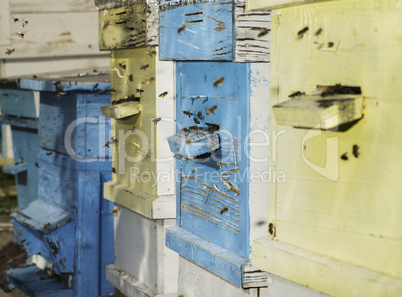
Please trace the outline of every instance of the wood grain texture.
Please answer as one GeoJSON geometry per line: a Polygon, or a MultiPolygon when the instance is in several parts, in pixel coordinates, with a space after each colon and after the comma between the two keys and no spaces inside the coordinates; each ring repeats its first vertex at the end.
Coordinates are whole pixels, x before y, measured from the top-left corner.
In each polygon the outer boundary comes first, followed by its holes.
{"type": "Polygon", "coordinates": [[[187,1],[161,4],[160,8],[161,12],[160,17],[161,59],[166,60],[218,60],[242,62],[269,62],[270,13],[265,11],[245,12],[245,3],[223,1],[187,1]]]}
{"type": "Polygon", "coordinates": [[[157,5],[154,1],[148,4],[135,4],[112,9],[99,10],[99,46],[100,50],[106,50],[150,46],[157,46],[159,43],[159,10],[157,5]]]}
{"type": "Polygon", "coordinates": [[[73,297],[74,293],[72,289],[68,288],[67,284],[60,282],[53,278],[48,277],[47,273],[39,269],[35,266],[29,266],[27,267],[14,269],[6,271],[6,277],[8,281],[16,285],[17,288],[25,294],[29,296],[48,296],[69,297],[73,297]]]}
{"type": "MultiPolygon", "coordinates": [[[[402,289],[402,284],[399,279],[372,271],[361,267],[353,265],[301,249],[297,247],[266,238],[258,240],[253,243],[253,251],[256,251],[255,258],[256,262],[275,271],[276,275],[291,279],[295,282],[316,290],[316,293],[312,292],[307,296],[324,296],[318,292],[337,292],[330,295],[333,296],[354,296],[358,297],[369,296],[399,296],[402,289]],[[326,277],[330,275],[334,281],[329,282],[326,277]],[[337,279],[343,279],[342,283],[335,281],[337,279]],[[312,260],[315,264],[311,265],[312,260]],[[305,273],[298,273],[302,271],[305,273]]],[[[304,292],[300,288],[298,292],[304,292]]]]}
{"type": "MultiPolygon", "coordinates": [[[[271,91],[272,105],[285,101],[290,94],[297,91],[310,93],[317,84],[339,84],[360,86],[365,100],[364,118],[345,131],[329,131],[317,132],[278,126],[285,134],[280,137],[276,149],[276,161],[270,163],[286,173],[286,183],[278,183],[269,194],[269,219],[276,231],[276,239],[281,243],[292,245],[315,255],[334,259],[343,263],[348,267],[361,267],[377,276],[373,278],[362,275],[359,281],[341,274],[335,269],[326,271],[319,280],[314,280],[314,287],[332,295],[349,296],[343,289],[333,285],[338,282],[357,289],[362,296],[398,296],[389,291],[387,278],[391,277],[399,287],[402,277],[401,263],[402,233],[399,227],[401,205],[399,199],[401,190],[399,177],[402,173],[398,164],[401,141],[393,136],[398,126],[393,120],[402,109],[399,98],[402,78],[395,65],[399,64],[401,46],[398,29],[393,36],[386,28],[398,28],[401,7],[397,1],[382,2],[353,0],[349,1],[332,1],[280,9],[280,17],[273,17],[272,37],[277,43],[272,52],[272,84],[271,91]],[[305,27],[310,28],[300,39],[297,33],[305,27]],[[327,49],[329,41],[336,45],[335,49],[327,49]],[[381,80],[373,79],[381,73],[381,80]],[[310,72],[305,70],[314,65],[310,72]],[[362,74],[361,67],[367,70],[362,74]]],[[[304,275],[313,278],[321,267],[315,258],[307,258],[303,265],[309,268],[298,276],[289,271],[299,271],[290,264],[286,274],[289,279],[297,281],[304,275]]],[[[261,267],[275,274],[281,271],[269,265],[261,267]]],[[[276,122],[272,121],[271,129],[275,129],[276,122]]],[[[254,264],[260,267],[257,260],[254,264]]]]}
{"type": "Polygon", "coordinates": [[[235,32],[235,62],[270,62],[270,32],[271,28],[270,17],[270,12],[261,11],[245,12],[245,3],[239,3],[234,6],[235,32]]]}
{"type": "Polygon", "coordinates": [[[248,11],[255,10],[260,10],[262,9],[267,10],[271,10],[285,7],[289,6],[293,6],[307,4],[315,2],[334,1],[332,0],[268,0],[270,1],[262,0],[246,0],[246,8],[248,11]]]}

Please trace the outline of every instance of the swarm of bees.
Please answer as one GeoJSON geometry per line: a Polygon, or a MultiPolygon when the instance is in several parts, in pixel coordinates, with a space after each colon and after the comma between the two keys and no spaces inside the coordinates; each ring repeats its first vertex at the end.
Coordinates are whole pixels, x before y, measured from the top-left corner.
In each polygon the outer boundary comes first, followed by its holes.
{"type": "MultiPolygon", "coordinates": [[[[12,17],[14,23],[19,22],[21,22],[22,27],[25,27],[28,23],[28,21],[23,19],[20,19],[16,17],[12,17]]],[[[8,55],[10,55],[15,52],[16,49],[14,48],[6,48],[5,54],[8,55]]],[[[21,39],[24,39],[25,35],[25,32],[16,32],[15,35],[21,39]]]]}

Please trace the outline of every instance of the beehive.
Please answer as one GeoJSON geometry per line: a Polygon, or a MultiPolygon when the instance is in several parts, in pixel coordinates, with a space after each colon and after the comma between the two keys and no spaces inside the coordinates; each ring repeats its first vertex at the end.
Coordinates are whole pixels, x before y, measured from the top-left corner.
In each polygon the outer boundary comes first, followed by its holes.
{"type": "MultiPolygon", "coordinates": [[[[320,102],[326,105],[339,99],[339,92],[321,92],[323,86],[335,89],[342,87],[360,87],[362,117],[342,125],[335,125],[329,130],[318,121],[308,129],[296,128],[304,126],[304,121],[287,125],[277,118],[270,123],[270,129],[283,132],[277,143],[275,159],[271,159],[271,165],[286,173],[286,183],[276,183],[269,193],[269,237],[253,242],[253,264],[266,271],[333,296],[399,296],[402,289],[401,259],[400,202],[400,177],[399,155],[400,141],[392,134],[399,129],[395,117],[401,107],[398,97],[401,90],[401,77],[398,69],[401,45],[399,28],[401,8],[399,1],[371,1],[351,0],[347,1],[324,1],[306,5],[293,1],[297,5],[275,10],[276,16],[272,18],[272,41],[276,43],[272,48],[272,68],[271,105],[274,109],[290,100],[289,96],[296,92],[305,93],[296,100],[305,100],[317,91],[320,102]]],[[[341,119],[347,110],[340,109],[338,113],[326,119],[333,122],[333,117],[341,119]]]]}
{"type": "Polygon", "coordinates": [[[68,297],[83,294],[90,296],[98,296],[112,292],[113,288],[106,280],[105,266],[113,261],[113,244],[111,240],[113,231],[112,204],[102,199],[103,195],[102,184],[111,178],[111,164],[110,155],[105,148],[99,149],[99,143],[107,139],[105,132],[110,130],[110,122],[104,120],[101,114],[100,106],[111,100],[110,96],[100,94],[110,89],[108,74],[101,75],[86,72],[74,77],[65,73],[58,76],[49,75],[35,79],[20,79],[20,88],[40,91],[40,102],[41,116],[39,120],[39,154],[36,166],[38,171],[38,186],[37,199],[11,215],[14,226],[29,255],[39,254],[54,266],[51,277],[35,266],[31,266],[7,271],[6,278],[28,296],[63,294],[68,297]]]}

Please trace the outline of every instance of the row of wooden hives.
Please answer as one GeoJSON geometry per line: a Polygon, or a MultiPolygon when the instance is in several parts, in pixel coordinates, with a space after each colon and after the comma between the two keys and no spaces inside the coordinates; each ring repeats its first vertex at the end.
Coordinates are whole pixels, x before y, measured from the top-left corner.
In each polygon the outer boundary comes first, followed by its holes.
{"type": "MultiPolygon", "coordinates": [[[[402,86],[399,71],[401,43],[399,30],[401,7],[399,1],[350,0],[328,1],[257,0],[241,1],[118,1],[98,0],[100,49],[111,50],[110,70],[111,85],[100,90],[96,78],[79,90],[95,94],[83,106],[90,106],[89,101],[98,103],[109,93],[112,101],[102,107],[103,116],[111,119],[111,136],[101,145],[89,137],[99,124],[99,104],[89,109],[96,113],[87,115],[88,129],[76,129],[88,135],[75,138],[79,156],[93,157],[74,167],[79,177],[101,169],[103,155],[90,154],[102,148],[112,148],[111,180],[104,183],[104,197],[114,203],[114,262],[106,266],[106,279],[126,296],[319,296],[323,293],[334,296],[399,296],[402,291],[400,191],[399,140],[394,134],[398,129],[396,118],[401,105],[398,99],[402,86]],[[92,142],[93,148],[80,144],[83,140],[92,142]]],[[[64,259],[51,254],[54,248],[47,234],[63,239],[65,232],[76,239],[68,248],[74,251],[77,263],[86,263],[87,251],[80,250],[97,244],[90,238],[82,243],[83,230],[96,220],[93,210],[76,203],[72,208],[62,206],[74,197],[97,195],[104,180],[76,180],[75,186],[63,187],[45,176],[47,185],[43,192],[56,198],[41,199],[42,192],[38,190],[38,199],[13,216],[21,235],[33,228],[44,236],[25,236],[22,241],[41,245],[43,257],[52,262],[64,259]],[[58,214],[50,223],[35,215],[41,207],[58,214]],[[67,189],[61,201],[49,189],[67,189]]],[[[104,284],[104,255],[113,249],[94,248],[92,251],[99,260],[95,266],[67,266],[55,263],[55,271],[62,274],[63,293],[74,295],[106,294],[102,289],[93,294],[79,286],[95,280],[87,275],[92,268],[100,277],[96,285],[104,284]]],[[[53,102],[63,102],[73,90],[61,80],[60,86],[53,90],[53,102]]],[[[107,227],[102,225],[94,237],[101,241],[109,236],[107,227]]],[[[74,118],[65,115],[67,126],[82,115],[77,106],[74,118]]],[[[48,119],[41,111],[39,122],[48,119]]],[[[52,137],[46,137],[44,143],[51,143],[52,137]]],[[[48,78],[46,86],[56,82],[48,78]]],[[[110,215],[104,213],[105,220],[110,220],[110,215]]]]}

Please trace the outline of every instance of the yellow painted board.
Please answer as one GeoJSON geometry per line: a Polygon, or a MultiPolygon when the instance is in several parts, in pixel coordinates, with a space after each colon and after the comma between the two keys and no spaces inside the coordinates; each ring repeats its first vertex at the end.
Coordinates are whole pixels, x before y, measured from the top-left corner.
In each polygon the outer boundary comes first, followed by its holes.
{"type": "MultiPolygon", "coordinates": [[[[289,100],[289,95],[297,91],[312,94],[316,85],[336,85],[360,86],[364,100],[363,118],[354,125],[342,131],[327,131],[300,129],[278,125],[272,116],[270,129],[280,135],[270,148],[271,166],[286,175],[286,181],[271,187],[269,194],[269,221],[275,227],[277,240],[315,254],[337,260],[345,264],[362,267],[383,275],[378,281],[386,289],[385,276],[402,279],[402,187],[401,179],[402,175],[402,140],[399,136],[402,124],[398,121],[402,112],[402,73],[400,69],[402,62],[402,6],[400,1],[350,0],[338,0],[278,9],[278,14],[272,16],[271,88],[270,93],[271,106],[289,100]],[[305,28],[309,28],[301,35],[297,33],[305,28]]],[[[334,270],[327,270],[325,277],[340,282],[346,281],[347,276],[343,277],[334,270]]],[[[275,267],[267,265],[268,272],[278,274],[275,267]]],[[[314,290],[323,284],[309,284],[314,290]]],[[[289,279],[296,281],[298,276],[288,275],[289,279]]],[[[335,296],[352,296],[336,292],[335,296]]],[[[309,265],[315,266],[314,259],[310,259],[309,265]]],[[[253,251],[253,257],[262,258],[253,251]]],[[[299,274],[307,274],[302,270],[299,274]]]]}
{"type": "Polygon", "coordinates": [[[301,5],[315,2],[332,1],[334,0],[246,0],[246,11],[264,9],[269,10],[281,8],[289,6],[301,5]]]}
{"type": "Polygon", "coordinates": [[[307,251],[302,249],[267,238],[263,238],[253,242],[253,261],[258,268],[267,271],[275,271],[275,274],[279,276],[326,294],[333,296],[374,297],[394,297],[401,296],[402,288],[402,282],[399,278],[395,278],[378,273],[367,269],[313,253],[307,251]]]}
{"type": "Polygon", "coordinates": [[[99,46],[100,50],[107,50],[151,46],[155,46],[159,44],[158,33],[158,26],[159,22],[158,17],[158,9],[156,3],[144,4],[134,4],[129,6],[125,6],[117,8],[99,10],[99,46]]]}
{"type": "Polygon", "coordinates": [[[111,52],[111,70],[112,102],[117,106],[127,98],[139,98],[142,110],[138,114],[112,121],[113,138],[117,140],[112,142],[113,150],[113,182],[123,185],[131,189],[154,196],[163,195],[171,195],[175,194],[174,167],[174,159],[167,142],[167,135],[174,135],[175,128],[174,121],[173,62],[160,62],[157,57],[158,47],[116,50],[111,52]],[[166,90],[167,95],[163,97],[158,95],[166,90]]]}

